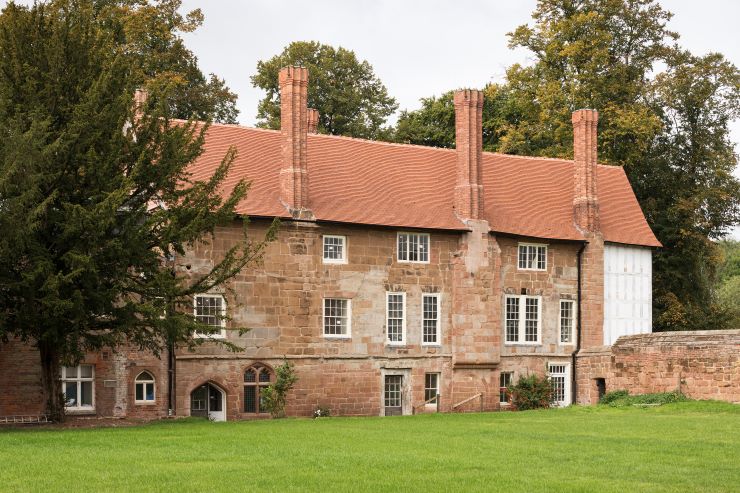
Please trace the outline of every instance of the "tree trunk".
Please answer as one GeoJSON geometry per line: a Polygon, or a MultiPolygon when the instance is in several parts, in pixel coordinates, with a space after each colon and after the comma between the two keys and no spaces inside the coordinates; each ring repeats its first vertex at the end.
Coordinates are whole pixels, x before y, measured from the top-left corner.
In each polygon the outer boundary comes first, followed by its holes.
{"type": "Polygon", "coordinates": [[[63,422],[65,418],[64,407],[64,399],[60,375],[60,356],[57,349],[53,344],[46,342],[39,342],[38,346],[41,360],[43,397],[45,402],[45,408],[50,420],[54,422],[63,422]]]}

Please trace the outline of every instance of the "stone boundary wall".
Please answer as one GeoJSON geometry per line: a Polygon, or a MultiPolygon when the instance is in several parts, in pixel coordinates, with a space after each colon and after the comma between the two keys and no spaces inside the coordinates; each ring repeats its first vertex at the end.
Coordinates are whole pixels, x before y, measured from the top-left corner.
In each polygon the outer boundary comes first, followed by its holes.
{"type": "Polygon", "coordinates": [[[679,390],[692,399],[713,399],[740,403],[740,330],[712,331],[663,332],[619,337],[614,345],[588,349],[579,353],[577,360],[577,402],[583,404],[595,404],[599,397],[597,379],[604,379],[606,392],[626,389],[632,394],[663,392],[679,390]]]}

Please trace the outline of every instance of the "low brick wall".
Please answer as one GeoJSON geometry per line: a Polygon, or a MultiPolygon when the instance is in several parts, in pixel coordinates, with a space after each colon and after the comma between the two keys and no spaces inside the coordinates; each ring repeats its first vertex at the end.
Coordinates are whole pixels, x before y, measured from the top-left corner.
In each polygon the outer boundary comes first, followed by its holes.
{"type": "Polygon", "coordinates": [[[625,389],[634,394],[662,392],[679,390],[689,397],[695,399],[714,399],[740,403],[740,330],[706,331],[666,332],[621,337],[610,347],[591,348],[580,353],[577,359],[577,401],[582,404],[592,404],[598,402],[598,390],[597,379],[604,379],[606,391],[625,389]]]}

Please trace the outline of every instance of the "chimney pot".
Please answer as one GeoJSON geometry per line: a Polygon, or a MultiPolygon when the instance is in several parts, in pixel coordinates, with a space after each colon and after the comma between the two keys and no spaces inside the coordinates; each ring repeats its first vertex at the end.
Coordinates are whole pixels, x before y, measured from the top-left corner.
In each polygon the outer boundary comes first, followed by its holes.
{"type": "Polygon", "coordinates": [[[308,133],[314,134],[318,133],[319,114],[318,110],[311,108],[307,108],[307,129],[308,133]]]}

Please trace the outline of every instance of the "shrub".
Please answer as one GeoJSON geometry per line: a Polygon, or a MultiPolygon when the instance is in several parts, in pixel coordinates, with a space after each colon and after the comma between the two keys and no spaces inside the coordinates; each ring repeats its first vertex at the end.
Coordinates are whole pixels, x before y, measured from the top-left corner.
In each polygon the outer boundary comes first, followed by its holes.
{"type": "Polygon", "coordinates": [[[623,407],[637,405],[660,405],[691,400],[680,392],[676,391],[670,392],[633,395],[629,395],[629,392],[625,390],[619,390],[605,394],[602,398],[599,403],[613,407],[623,407]]]}
{"type": "Polygon", "coordinates": [[[512,405],[518,410],[525,410],[543,408],[549,408],[551,404],[553,396],[552,385],[550,380],[547,376],[541,377],[535,374],[520,376],[516,384],[511,385],[507,388],[507,392],[511,395],[512,405]]]}
{"type": "Polygon", "coordinates": [[[314,418],[329,417],[331,416],[331,412],[329,408],[325,406],[318,406],[316,410],[314,411],[313,416],[314,418]]]}
{"type": "Polygon", "coordinates": [[[274,418],[280,418],[285,416],[285,406],[287,394],[293,387],[295,383],[298,379],[294,372],[293,363],[286,361],[276,368],[276,381],[261,392],[261,396],[264,407],[271,415],[274,418]]]}

